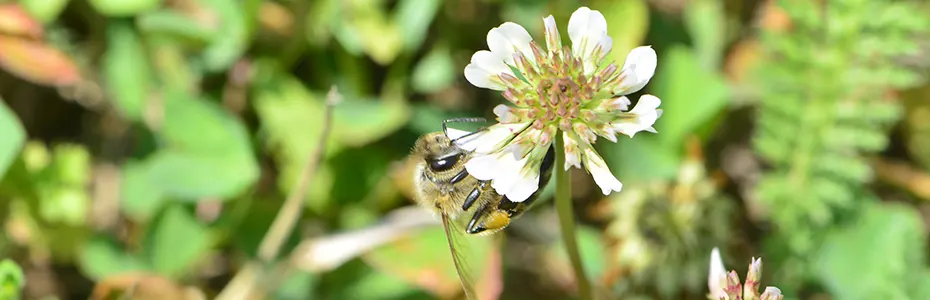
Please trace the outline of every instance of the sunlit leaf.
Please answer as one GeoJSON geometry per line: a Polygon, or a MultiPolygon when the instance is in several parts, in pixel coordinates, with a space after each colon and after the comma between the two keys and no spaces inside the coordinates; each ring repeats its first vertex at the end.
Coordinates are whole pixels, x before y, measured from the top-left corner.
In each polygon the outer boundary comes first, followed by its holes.
{"type": "Polygon", "coordinates": [[[168,196],[172,196],[179,200],[190,201],[198,201],[214,197],[218,200],[226,200],[245,191],[258,177],[258,170],[253,157],[234,154],[217,154],[213,155],[172,150],[163,150],[152,155],[147,162],[149,166],[148,172],[150,183],[157,186],[168,196]]]}
{"type": "Polygon", "coordinates": [[[400,0],[395,11],[394,22],[398,24],[403,40],[403,46],[406,51],[413,51],[419,48],[423,41],[426,37],[430,26],[438,10],[444,1],[438,0],[400,0]]]}
{"type": "Polygon", "coordinates": [[[8,168],[19,153],[22,148],[25,141],[25,132],[19,120],[13,112],[5,105],[3,101],[0,101],[0,134],[3,138],[4,143],[0,143],[0,179],[2,179],[8,168]]]}
{"type": "Polygon", "coordinates": [[[163,0],[89,0],[89,2],[93,8],[102,14],[111,17],[124,17],[131,16],[148,11],[152,10],[158,7],[162,4],[163,0]]]}
{"type": "Polygon", "coordinates": [[[418,62],[413,71],[412,84],[413,89],[418,92],[425,93],[437,92],[449,86],[457,79],[455,75],[456,74],[455,65],[451,56],[449,49],[445,47],[436,47],[418,62]]]}
{"type": "Polygon", "coordinates": [[[41,42],[19,38],[0,35],[0,67],[21,78],[39,84],[57,86],[71,85],[80,80],[79,70],[72,59],[60,51],[41,42]]]}
{"type": "MultiPolygon", "coordinates": [[[[618,65],[622,66],[629,51],[634,48],[641,45],[649,26],[649,11],[645,0],[626,0],[622,1],[604,0],[599,0],[591,3],[591,9],[600,11],[608,21],[607,26],[607,33],[612,38],[613,44],[611,52],[605,60],[612,61],[618,65]]],[[[659,65],[666,64],[661,59],[659,65]]],[[[563,38],[563,44],[569,41],[563,38]]]]}
{"type": "Polygon", "coordinates": [[[217,197],[224,199],[239,194],[258,179],[259,171],[257,162],[252,150],[248,134],[242,123],[220,107],[212,102],[172,90],[165,95],[165,120],[162,134],[167,143],[166,148],[155,153],[148,160],[151,184],[160,187],[167,195],[195,201],[205,197],[217,197]]]}
{"type": "MultiPolygon", "coordinates": [[[[600,232],[590,227],[582,226],[575,229],[579,252],[585,272],[588,278],[599,278],[604,271],[606,265],[605,246],[600,232]]],[[[557,265],[563,267],[560,271],[568,271],[563,274],[558,276],[563,276],[572,272],[567,252],[562,243],[554,243],[547,253],[550,259],[554,259],[558,260],[557,265]]]]}
{"type": "MultiPolygon", "coordinates": [[[[622,183],[642,183],[657,179],[667,179],[674,178],[678,170],[678,166],[681,161],[681,149],[668,147],[660,141],[658,137],[640,133],[631,139],[624,136],[620,136],[617,143],[599,143],[600,153],[604,158],[612,172],[622,183]]],[[[665,133],[660,130],[660,134],[665,133]]]]}
{"type": "Polygon", "coordinates": [[[49,24],[57,20],[62,11],[65,9],[70,0],[20,0],[19,3],[29,14],[44,24],[49,24]]]}
{"type": "MultiPolygon", "coordinates": [[[[318,46],[324,46],[328,45],[331,37],[333,35],[332,30],[337,27],[339,18],[338,14],[340,0],[321,0],[311,2],[308,14],[306,18],[306,24],[304,24],[306,34],[306,38],[311,45],[318,46]]],[[[360,52],[360,47],[356,47],[345,46],[349,52],[354,53],[360,52]]]]}
{"type": "Polygon", "coordinates": [[[334,108],[334,121],[333,134],[342,144],[350,146],[361,146],[375,141],[388,135],[401,128],[407,121],[411,114],[409,107],[405,102],[367,99],[349,100],[347,99],[334,108]]]}
{"type": "Polygon", "coordinates": [[[148,58],[139,38],[133,29],[131,23],[125,22],[111,22],[107,30],[108,47],[102,58],[102,70],[107,87],[116,108],[128,119],[136,121],[141,121],[152,79],[148,58]]]}
{"type": "Polygon", "coordinates": [[[40,213],[44,221],[55,223],[61,223],[71,225],[79,225],[83,224],[90,205],[90,197],[84,190],[75,188],[58,186],[49,186],[39,191],[41,200],[40,213]]]}
{"type": "Polygon", "coordinates": [[[120,207],[122,211],[130,217],[137,221],[147,221],[160,209],[165,200],[162,190],[149,179],[149,170],[146,164],[135,162],[129,162],[123,166],[120,190],[120,207]]]}
{"type": "Polygon", "coordinates": [[[22,289],[25,287],[26,280],[25,275],[21,268],[12,260],[4,258],[0,263],[0,299],[20,299],[22,289]]]}
{"type": "Polygon", "coordinates": [[[182,275],[187,269],[203,259],[213,242],[209,230],[195,218],[191,213],[178,203],[167,208],[154,222],[153,226],[146,236],[144,249],[147,258],[154,270],[170,277],[176,277],[182,275]]]}
{"type": "Polygon", "coordinates": [[[694,41],[696,55],[702,67],[707,70],[712,70],[718,68],[722,57],[726,39],[726,24],[727,20],[722,1],[713,0],[690,1],[685,12],[685,20],[688,30],[694,41]]]}
{"type": "Polygon", "coordinates": [[[36,20],[27,12],[28,8],[26,9],[16,4],[0,4],[0,34],[14,36],[19,36],[37,39],[41,39],[44,32],[43,25],[36,20]]]}
{"type": "MultiPolygon", "coordinates": [[[[291,190],[309,156],[318,146],[323,124],[324,103],[320,96],[309,92],[296,78],[280,76],[269,76],[270,83],[257,85],[253,92],[255,110],[262,124],[261,130],[265,140],[265,147],[271,149],[279,165],[282,166],[281,175],[278,181],[282,190],[291,190]]],[[[325,163],[317,172],[307,194],[311,208],[320,211],[327,206],[328,196],[333,183],[332,174],[325,163]]],[[[340,143],[335,134],[331,134],[327,143],[326,155],[329,156],[341,150],[344,146],[340,143]]]]}
{"type": "Polygon", "coordinates": [[[120,246],[110,239],[103,236],[98,236],[90,239],[86,242],[80,251],[80,262],[83,272],[90,277],[94,279],[99,280],[115,274],[133,271],[142,271],[148,268],[145,263],[134,256],[123,251],[120,246]]]}
{"type": "Polygon", "coordinates": [[[866,205],[862,215],[854,224],[830,231],[815,257],[814,275],[832,294],[841,299],[914,299],[906,295],[914,295],[925,282],[911,280],[913,276],[918,276],[925,270],[926,256],[926,231],[919,213],[912,208],[904,205],[887,203],[875,203],[866,205]]]}
{"type": "Polygon", "coordinates": [[[207,0],[204,2],[218,14],[220,21],[219,29],[213,41],[202,53],[204,65],[208,71],[218,71],[226,69],[236,61],[246,49],[248,41],[248,34],[246,26],[245,12],[242,7],[237,1],[217,0],[207,0]]]}
{"type": "Polygon", "coordinates": [[[313,274],[305,272],[299,272],[294,272],[294,273],[281,283],[280,288],[274,292],[272,299],[281,300],[294,300],[311,299],[313,298],[314,286],[317,282],[317,278],[313,274]]]}
{"type": "Polygon", "coordinates": [[[138,16],[137,23],[140,30],[147,33],[154,33],[182,37],[200,43],[207,43],[217,36],[217,31],[206,26],[202,23],[188,16],[173,10],[158,10],[138,16]]]}
{"type": "MultiPolygon", "coordinates": [[[[438,296],[447,297],[462,293],[462,287],[455,269],[444,230],[440,227],[434,227],[413,233],[390,244],[381,247],[365,255],[365,260],[376,269],[403,279],[407,283],[413,284],[438,296]]],[[[471,272],[472,276],[482,274],[487,265],[493,236],[463,236],[457,240],[459,252],[463,254],[463,260],[467,268],[475,270],[471,272]]]]}
{"type": "Polygon", "coordinates": [[[364,264],[359,263],[357,268],[340,268],[334,273],[340,275],[345,276],[346,269],[354,273],[351,278],[341,277],[343,280],[337,290],[331,293],[333,294],[332,299],[347,299],[368,300],[391,299],[409,299],[411,295],[419,296],[423,299],[429,299],[428,295],[418,291],[415,286],[395,276],[365,268],[364,264]]]}
{"type": "Polygon", "coordinates": [[[690,133],[710,120],[725,108],[729,100],[729,90],[720,73],[703,68],[692,51],[684,47],[676,46],[668,50],[665,55],[661,56],[654,80],[647,88],[651,88],[652,93],[659,96],[662,101],[663,114],[654,127],[659,131],[657,135],[664,144],[671,146],[680,145],[690,133]]]}

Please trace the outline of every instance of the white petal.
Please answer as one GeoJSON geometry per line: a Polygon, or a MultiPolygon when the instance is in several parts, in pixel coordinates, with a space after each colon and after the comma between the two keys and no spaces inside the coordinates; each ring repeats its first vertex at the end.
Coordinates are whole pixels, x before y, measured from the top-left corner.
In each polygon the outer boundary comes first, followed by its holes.
{"type": "Polygon", "coordinates": [[[477,52],[472,56],[471,61],[465,68],[464,73],[467,80],[476,87],[498,90],[504,90],[505,87],[499,78],[500,73],[506,73],[513,74],[509,67],[500,58],[490,51],[482,50],[477,52]]]}
{"type": "Polygon", "coordinates": [[[760,298],[763,300],[771,300],[778,299],[782,297],[782,293],[779,288],[771,286],[767,286],[764,291],[760,298]]]}
{"type": "Polygon", "coordinates": [[[545,35],[547,46],[549,53],[561,51],[561,40],[554,17],[550,15],[544,19],[545,35]]]}
{"type": "Polygon", "coordinates": [[[487,40],[489,48],[498,58],[507,64],[514,65],[514,61],[513,54],[520,50],[527,58],[531,62],[535,60],[529,45],[532,39],[529,33],[521,26],[512,22],[505,22],[498,27],[492,28],[487,35],[487,40]]]}
{"type": "Polygon", "coordinates": [[[711,253],[709,270],[708,283],[709,293],[716,299],[727,296],[726,295],[723,288],[720,283],[725,280],[726,275],[726,271],[718,248],[714,247],[711,253]]]}
{"type": "Polygon", "coordinates": [[[612,40],[607,34],[607,25],[606,20],[600,12],[586,7],[581,7],[573,13],[569,21],[568,28],[568,33],[572,43],[572,51],[574,56],[580,58],[584,63],[585,75],[591,75],[595,70],[597,62],[606,55],[612,46],[612,40]]]}
{"type": "Polygon", "coordinates": [[[511,202],[522,202],[526,200],[534,193],[538,190],[539,179],[539,175],[538,173],[534,175],[526,174],[523,176],[519,176],[516,181],[512,183],[512,186],[508,192],[504,194],[511,202]]]}
{"type": "MultiPolygon", "coordinates": [[[[520,202],[524,201],[538,189],[539,176],[538,172],[530,172],[526,173],[522,172],[528,160],[528,157],[520,160],[515,159],[513,155],[505,154],[497,158],[496,162],[494,178],[491,184],[497,193],[506,196],[513,202],[520,202]]],[[[468,168],[467,162],[465,167],[468,168]]]]}
{"type": "Polygon", "coordinates": [[[636,115],[635,119],[631,121],[617,122],[611,124],[614,130],[623,134],[633,137],[637,132],[644,131],[656,131],[652,127],[658,118],[661,110],[657,109],[661,103],[660,99],[652,95],[643,95],[635,107],[628,113],[636,115]]]}
{"type": "Polygon", "coordinates": [[[480,155],[471,157],[465,164],[466,169],[471,176],[479,180],[493,180],[500,170],[501,160],[505,157],[512,157],[512,155],[505,155],[493,154],[491,155],[480,155]]]}
{"type": "Polygon", "coordinates": [[[493,109],[494,115],[498,116],[498,120],[502,123],[513,123],[519,121],[519,116],[513,113],[513,108],[503,104],[499,104],[493,109]]]}
{"type": "Polygon", "coordinates": [[[618,133],[609,125],[611,124],[604,124],[600,129],[598,132],[598,135],[614,143],[618,142],[617,141],[616,133],[618,133]]]}
{"type": "Polygon", "coordinates": [[[604,195],[609,195],[613,190],[618,192],[622,190],[622,183],[617,180],[615,176],[613,176],[606,164],[597,154],[591,147],[585,149],[584,160],[585,166],[592,176],[595,182],[601,189],[604,195]]]}
{"type": "Polygon", "coordinates": [[[480,134],[475,134],[475,136],[456,141],[456,145],[467,151],[473,151],[479,154],[488,154],[497,151],[506,145],[506,142],[512,140],[515,136],[529,125],[529,121],[525,123],[509,124],[497,124],[493,125],[480,134]]]}
{"type": "Polygon", "coordinates": [[[454,140],[463,136],[471,132],[452,128],[447,128],[447,136],[450,140],[454,140]]]}
{"type": "Polygon", "coordinates": [[[621,96],[615,98],[604,100],[600,103],[598,109],[604,111],[608,112],[617,111],[627,111],[631,102],[626,96],[621,96]]]}
{"type": "Polygon", "coordinates": [[[572,165],[576,168],[581,168],[581,155],[580,150],[577,143],[568,132],[563,132],[563,136],[565,157],[564,170],[568,170],[572,165]]]}
{"type": "Polygon", "coordinates": [[[616,92],[620,94],[628,94],[636,92],[642,89],[649,81],[653,77],[657,64],[657,57],[655,51],[649,46],[642,46],[632,49],[628,55],[621,71],[624,77],[616,92]]]}

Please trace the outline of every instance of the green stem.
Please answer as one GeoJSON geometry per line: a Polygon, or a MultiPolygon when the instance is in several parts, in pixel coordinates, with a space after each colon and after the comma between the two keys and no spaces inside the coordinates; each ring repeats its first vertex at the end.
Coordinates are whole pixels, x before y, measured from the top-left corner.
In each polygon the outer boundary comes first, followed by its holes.
{"type": "Polygon", "coordinates": [[[571,194],[571,180],[570,173],[563,168],[565,160],[563,134],[557,134],[555,143],[556,151],[555,172],[556,177],[555,198],[555,203],[559,218],[563,242],[574,270],[579,295],[580,299],[587,300],[591,299],[591,289],[582,264],[575,233],[575,224],[571,194]]]}

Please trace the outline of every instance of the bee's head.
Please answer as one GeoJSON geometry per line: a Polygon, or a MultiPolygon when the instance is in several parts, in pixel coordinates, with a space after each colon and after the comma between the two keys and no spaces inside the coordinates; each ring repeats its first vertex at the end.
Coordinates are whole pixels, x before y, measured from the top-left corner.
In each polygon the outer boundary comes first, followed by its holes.
{"type": "Polygon", "coordinates": [[[459,164],[465,153],[452,143],[448,137],[442,132],[435,132],[424,135],[416,141],[413,152],[423,159],[429,169],[434,172],[442,172],[450,170],[459,164]]]}

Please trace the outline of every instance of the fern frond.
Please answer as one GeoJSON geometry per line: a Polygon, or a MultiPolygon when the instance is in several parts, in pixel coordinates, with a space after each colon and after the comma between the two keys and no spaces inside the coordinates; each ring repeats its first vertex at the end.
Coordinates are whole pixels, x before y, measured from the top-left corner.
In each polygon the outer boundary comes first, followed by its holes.
{"type": "Polygon", "coordinates": [[[773,221],[783,235],[790,235],[788,244],[795,254],[802,255],[813,247],[808,239],[816,234],[817,230],[834,222],[836,209],[855,206],[867,191],[861,186],[872,179],[872,171],[865,157],[885,149],[888,143],[887,132],[902,115],[902,107],[890,97],[888,91],[914,86],[922,80],[918,74],[901,63],[899,58],[917,52],[916,36],[927,35],[929,26],[915,3],[906,1],[874,0],[792,1],[778,1],[792,21],[792,30],[762,32],[767,61],[759,66],[758,83],[763,92],[757,114],[753,147],[771,167],[758,186],[759,199],[770,207],[773,221]]]}

